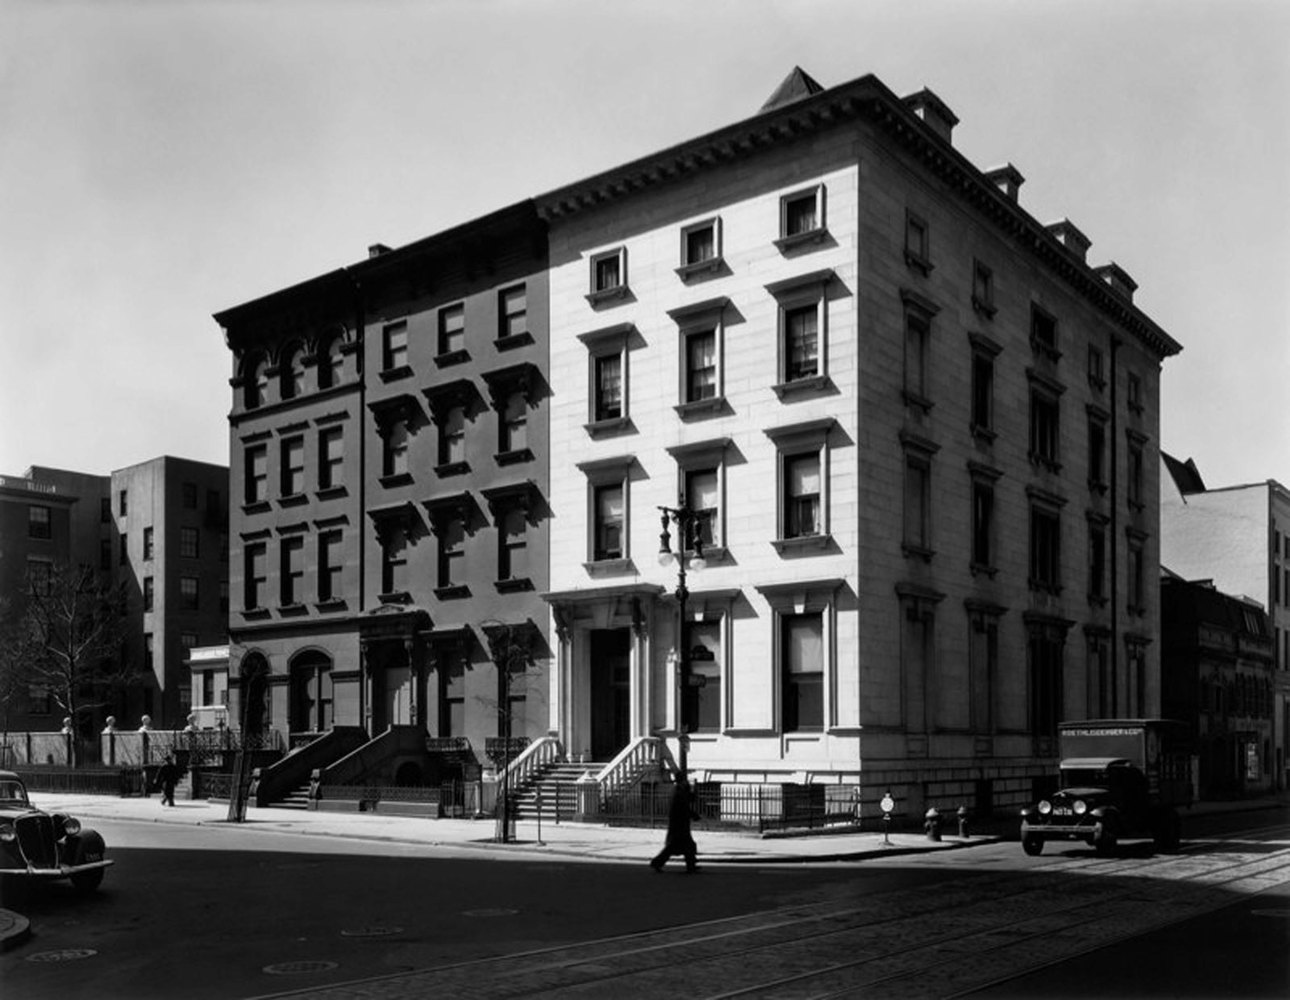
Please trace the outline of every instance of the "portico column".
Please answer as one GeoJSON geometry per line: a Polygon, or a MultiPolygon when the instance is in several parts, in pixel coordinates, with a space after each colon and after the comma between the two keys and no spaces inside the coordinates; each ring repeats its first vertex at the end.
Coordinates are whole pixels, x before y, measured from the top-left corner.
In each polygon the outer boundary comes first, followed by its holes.
{"type": "Polygon", "coordinates": [[[406,637],[403,643],[406,659],[409,669],[410,692],[409,701],[409,724],[415,726],[419,724],[420,716],[421,666],[419,662],[414,662],[413,656],[414,638],[406,637]]]}
{"type": "Polygon", "coordinates": [[[359,723],[370,737],[371,733],[371,721],[370,668],[370,643],[366,640],[361,640],[359,646],[359,723]]]}
{"type": "Polygon", "coordinates": [[[650,735],[651,701],[651,658],[650,623],[652,607],[643,607],[640,598],[633,598],[631,632],[633,639],[629,671],[629,684],[631,711],[630,716],[630,737],[633,741],[639,738],[650,735]]]}
{"type": "Polygon", "coordinates": [[[570,723],[573,717],[572,706],[573,642],[573,616],[568,608],[553,605],[552,614],[557,638],[556,667],[549,680],[550,731],[564,744],[566,752],[570,751],[571,743],[570,723]]]}

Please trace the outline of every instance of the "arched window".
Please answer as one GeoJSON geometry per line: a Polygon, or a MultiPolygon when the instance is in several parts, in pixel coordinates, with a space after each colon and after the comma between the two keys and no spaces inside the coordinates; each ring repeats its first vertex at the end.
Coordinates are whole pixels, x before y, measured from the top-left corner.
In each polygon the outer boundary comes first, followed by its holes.
{"type": "Polygon", "coordinates": [[[262,355],[256,354],[248,357],[245,366],[244,394],[245,409],[256,409],[265,403],[268,385],[267,366],[267,359],[262,355]]]}
{"type": "Polygon", "coordinates": [[[296,344],[288,348],[283,354],[283,362],[281,366],[281,398],[286,399],[295,399],[304,392],[304,381],[303,346],[296,344]]]}
{"type": "Polygon", "coordinates": [[[341,352],[342,337],[336,336],[322,344],[318,352],[319,364],[318,371],[319,387],[325,389],[339,384],[343,377],[344,356],[341,352]]]}

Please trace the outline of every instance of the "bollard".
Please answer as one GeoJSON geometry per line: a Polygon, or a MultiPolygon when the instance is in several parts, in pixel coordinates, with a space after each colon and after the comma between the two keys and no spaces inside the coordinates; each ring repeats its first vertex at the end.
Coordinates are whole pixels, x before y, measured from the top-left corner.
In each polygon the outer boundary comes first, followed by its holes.
{"type": "Polygon", "coordinates": [[[941,841],[941,817],[935,807],[930,807],[925,814],[925,822],[924,826],[928,839],[934,841],[941,841]]]}
{"type": "Polygon", "coordinates": [[[969,839],[970,837],[968,822],[968,811],[966,806],[960,806],[957,811],[959,837],[965,839],[969,839]]]}

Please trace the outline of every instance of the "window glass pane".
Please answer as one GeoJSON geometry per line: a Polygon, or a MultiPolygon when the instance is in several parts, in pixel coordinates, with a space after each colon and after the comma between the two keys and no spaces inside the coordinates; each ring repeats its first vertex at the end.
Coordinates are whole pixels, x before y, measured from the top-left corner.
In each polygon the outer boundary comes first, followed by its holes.
{"type": "Polygon", "coordinates": [[[622,368],[620,355],[599,356],[596,360],[597,398],[596,419],[614,419],[622,416],[622,383],[621,374],[622,368]]]}
{"type": "Polygon", "coordinates": [[[785,315],[787,365],[786,376],[787,381],[813,376],[818,373],[818,311],[815,305],[788,310],[785,315]]]}
{"type": "Polygon", "coordinates": [[[816,193],[812,193],[794,198],[788,201],[785,208],[785,235],[791,236],[813,231],[819,227],[816,208],[816,193]]]}
{"type": "Polygon", "coordinates": [[[686,263],[697,263],[710,260],[716,256],[714,226],[705,226],[701,228],[690,230],[686,236],[686,263]]]}

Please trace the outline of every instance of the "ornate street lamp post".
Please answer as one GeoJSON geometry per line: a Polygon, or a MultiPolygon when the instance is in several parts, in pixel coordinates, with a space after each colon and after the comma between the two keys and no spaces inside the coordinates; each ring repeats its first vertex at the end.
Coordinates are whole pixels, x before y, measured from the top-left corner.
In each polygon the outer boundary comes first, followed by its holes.
{"type": "Polygon", "coordinates": [[[665,567],[676,561],[678,573],[677,597],[680,617],[677,639],[678,692],[677,721],[679,752],[679,766],[683,777],[688,773],[688,741],[685,708],[690,681],[690,653],[685,636],[687,603],[688,599],[686,550],[688,542],[694,554],[688,561],[688,569],[698,572],[706,567],[702,546],[702,526],[707,515],[706,511],[695,511],[683,502],[676,508],[660,506],[662,529],[660,537],[659,564],[665,567]],[[674,522],[678,527],[678,551],[674,553],[671,546],[670,526],[674,522]]]}

